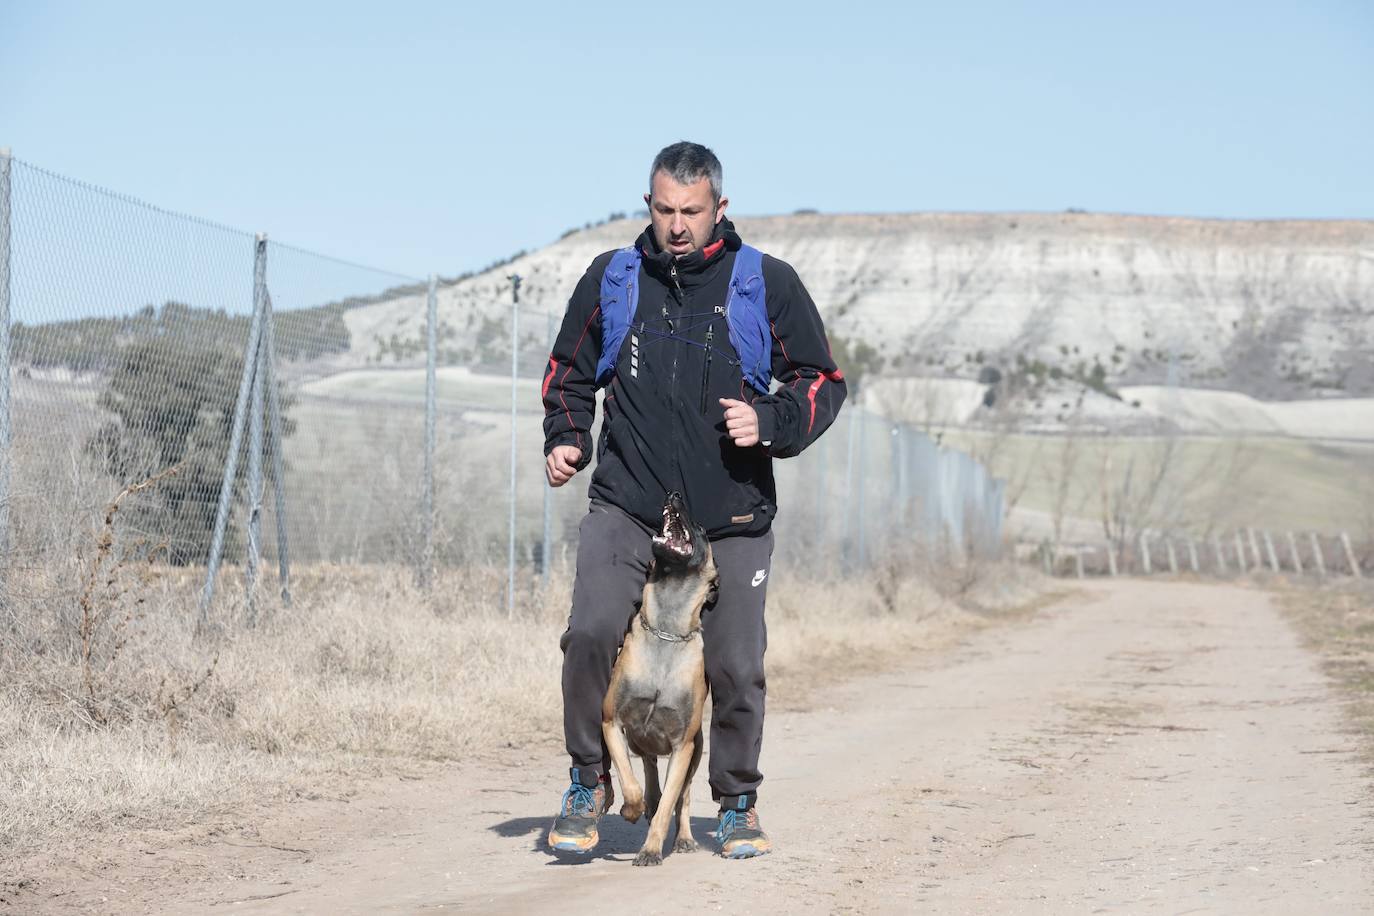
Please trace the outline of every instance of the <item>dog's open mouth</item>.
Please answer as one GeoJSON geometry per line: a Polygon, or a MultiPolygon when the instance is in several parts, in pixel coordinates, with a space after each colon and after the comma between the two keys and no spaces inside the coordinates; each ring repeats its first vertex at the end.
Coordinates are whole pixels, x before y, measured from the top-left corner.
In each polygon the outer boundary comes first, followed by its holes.
{"type": "Polygon", "coordinates": [[[692,557],[694,548],[690,528],[684,517],[684,509],[682,497],[678,492],[671,492],[666,499],[663,510],[663,522],[661,533],[653,537],[653,542],[656,552],[665,551],[685,561],[692,557]]]}

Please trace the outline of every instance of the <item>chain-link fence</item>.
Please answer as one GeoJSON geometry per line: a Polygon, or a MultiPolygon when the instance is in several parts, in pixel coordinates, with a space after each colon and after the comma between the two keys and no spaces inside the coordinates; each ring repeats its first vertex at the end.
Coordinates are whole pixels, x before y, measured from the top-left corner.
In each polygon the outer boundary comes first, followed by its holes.
{"type": "MultiPolygon", "coordinates": [[[[341,261],[158,208],[4,156],[0,160],[0,388],[0,572],[14,597],[38,587],[63,587],[42,573],[53,557],[76,557],[95,543],[113,501],[123,491],[115,520],[122,542],[152,561],[190,568],[212,585],[220,560],[259,576],[259,559],[274,565],[371,562],[412,564],[423,582],[434,564],[509,564],[510,577],[568,563],[585,503],[585,476],[559,491],[543,484],[540,377],[559,317],[514,304],[510,271],[495,268],[459,282],[416,278],[341,261]],[[437,308],[475,299],[486,308],[437,308]]],[[[849,406],[832,429],[801,458],[778,462],[780,558],[836,571],[865,567],[906,549],[995,552],[1001,539],[1002,489],[977,462],[914,431],[849,406]]]]}

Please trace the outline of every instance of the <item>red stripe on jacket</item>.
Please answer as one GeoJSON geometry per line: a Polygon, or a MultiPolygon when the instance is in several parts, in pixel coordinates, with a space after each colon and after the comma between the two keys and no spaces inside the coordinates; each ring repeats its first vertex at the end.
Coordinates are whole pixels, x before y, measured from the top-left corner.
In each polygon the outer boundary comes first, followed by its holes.
{"type": "MultiPolygon", "coordinates": [[[[582,431],[576,428],[565,398],[565,386],[567,377],[573,367],[578,352],[586,337],[588,331],[599,312],[601,306],[597,305],[593,310],[587,321],[570,357],[569,361],[561,379],[558,383],[559,399],[569,423],[569,427],[576,433],[577,448],[582,449],[582,431]]],[[[549,378],[545,380],[545,394],[550,380],[553,376],[553,369],[551,369],[549,378]]],[[[557,363],[551,358],[551,362],[556,369],[557,363]]]]}

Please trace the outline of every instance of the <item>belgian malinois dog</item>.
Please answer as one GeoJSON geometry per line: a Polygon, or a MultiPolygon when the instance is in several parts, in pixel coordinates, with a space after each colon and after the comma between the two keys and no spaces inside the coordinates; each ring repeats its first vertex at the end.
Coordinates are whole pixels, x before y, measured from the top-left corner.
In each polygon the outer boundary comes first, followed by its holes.
{"type": "Polygon", "coordinates": [[[653,553],[638,619],[632,624],[614,667],[603,709],[603,736],[625,792],[621,816],[635,823],[647,808],[651,821],[648,835],[633,865],[660,865],[670,819],[676,817],[675,853],[696,850],[689,828],[689,788],[703,752],[702,718],[707,689],[701,630],[702,608],[714,599],[718,576],[705,530],[688,518],[681,494],[673,492],[665,500],[662,531],[651,540],[653,553]],[[628,758],[631,751],[642,757],[647,794],[636,779],[628,758]],[[659,788],[657,757],[669,757],[665,784],[659,788]]]}

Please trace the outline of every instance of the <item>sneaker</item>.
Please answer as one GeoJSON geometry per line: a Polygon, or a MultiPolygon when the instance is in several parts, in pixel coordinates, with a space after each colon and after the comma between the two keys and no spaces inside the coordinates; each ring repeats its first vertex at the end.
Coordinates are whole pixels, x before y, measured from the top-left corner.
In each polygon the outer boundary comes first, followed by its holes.
{"type": "Polygon", "coordinates": [[[599,840],[597,827],[600,816],[608,810],[613,800],[613,793],[608,775],[602,775],[595,787],[584,786],[574,775],[571,785],[563,795],[559,815],[555,820],[548,835],[549,846],[556,850],[585,854],[591,851],[599,840]]]}
{"type": "Polygon", "coordinates": [[[729,810],[721,811],[716,837],[721,846],[721,852],[724,857],[734,859],[747,858],[766,854],[772,851],[771,842],[760,826],[759,818],[755,808],[751,807],[745,811],[729,810]]]}

